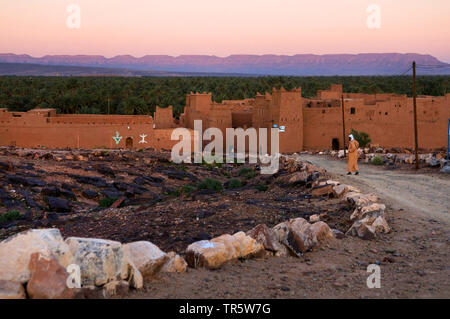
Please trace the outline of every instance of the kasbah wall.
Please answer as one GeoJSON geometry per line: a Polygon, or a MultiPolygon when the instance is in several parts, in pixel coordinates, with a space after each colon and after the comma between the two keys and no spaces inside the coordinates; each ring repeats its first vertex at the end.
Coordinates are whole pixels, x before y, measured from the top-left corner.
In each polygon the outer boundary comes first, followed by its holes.
{"type": "MultiPolygon", "coordinates": [[[[346,135],[353,129],[369,133],[373,143],[383,147],[405,147],[412,148],[414,144],[413,100],[405,95],[381,94],[342,93],[342,85],[335,84],[328,90],[320,90],[313,99],[302,98],[300,88],[289,91],[273,89],[272,93],[258,94],[253,99],[233,100],[225,100],[220,103],[213,102],[211,93],[191,93],[186,96],[186,106],[179,119],[173,119],[172,107],[164,108],[157,107],[154,116],[92,115],[79,115],[59,114],[53,109],[34,109],[27,112],[9,112],[5,109],[0,109],[0,146],[60,148],[149,148],[169,150],[178,142],[170,139],[172,130],[177,127],[194,128],[194,120],[202,120],[203,131],[210,127],[222,128],[225,137],[225,128],[270,128],[276,125],[280,127],[284,126],[284,132],[280,129],[280,152],[287,153],[309,150],[343,148],[341,98],[344,97],[344,104],[346,135]]],[[[450,93],[443,96],[417,96],[417,104],[419,143],[419,148],[430,149],[441,148],[447,146],[448,122],[450,115],[450,93]]],[[[206,145],[210,141],[203,141],[206,145]]]]}

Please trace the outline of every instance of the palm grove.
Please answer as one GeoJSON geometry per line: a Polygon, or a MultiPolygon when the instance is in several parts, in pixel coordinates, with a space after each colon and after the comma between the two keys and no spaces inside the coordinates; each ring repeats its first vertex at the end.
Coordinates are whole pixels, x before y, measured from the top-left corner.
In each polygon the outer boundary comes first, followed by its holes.
{"type": "MultiPolygon", "coordinates": [[[[217,102],[224,100],[250,98],[254,97],[258,93],[271,92],[273,87],[290,89],[296,87],[302,87],[302,96],[307,97],[312,97],[316,94],[317,90],[329,88],[330,84],[337,83],[342,83],[345,92],[364,93],[394,93],[411,95],[411,78],[407,76],[389,77],[274,77],[122,77],[30,77],[6,76],[0,78],[0,108],[7,108],[11,111],[26,111],[37,107],[42,108],[56,108],[58,113],[152,115],[155,110],[156,105],[163,107],[174,105],[174,116],[179,116],[185,104],[185,94],[191,92],[212,92],[213,100],[217,102]]],[[[439,96],[450,92],[450,76],[426,76],[418,77],[417,86],[418,94],[439,96]]]]}

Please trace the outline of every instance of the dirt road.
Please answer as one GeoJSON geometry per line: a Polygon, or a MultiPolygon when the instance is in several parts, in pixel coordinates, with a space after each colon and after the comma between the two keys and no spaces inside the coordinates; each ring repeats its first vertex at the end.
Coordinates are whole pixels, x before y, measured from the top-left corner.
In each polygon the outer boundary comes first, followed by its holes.
{"type": "Polygon", "coordinates": [[[424,217],[438,220],[448,225],[450,222],[450,176],[438,173],[432,173],[434,174],[396,170],[388,170],[388,169],[360,163],[360,175],[356,176],[347,176],[346,162],[322,156],[305,155],[301,154],[298,159],[309,161],[314,164],[327,170],[331,175],[335,175],[340,182],[346,183],[358,187],[365,192],[375,192],[386,202],[391,205],[393,209],[403,209],[412,213],[416,213],[424,217]]]}

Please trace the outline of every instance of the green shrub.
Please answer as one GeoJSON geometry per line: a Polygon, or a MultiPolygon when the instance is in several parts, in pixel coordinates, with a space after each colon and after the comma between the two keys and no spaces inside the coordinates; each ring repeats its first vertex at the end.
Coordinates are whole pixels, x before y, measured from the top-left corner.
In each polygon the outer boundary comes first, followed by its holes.
{"type": "Polygon", "coordinates": [[[222,183],[219,181],[214,179],[208,178],[206,178],[197,185],[197,189],[206,189],[210,190],[221,191],[222,189],[222,183]]]}
{"type": "Polygon", "coordinates": [[[222,163],[218,163],[214,161],[215,162],[209,163],[207,163],[205,159],[206,158],[202,158],[202,165],[208,168],[209,169],[211,169],[215,167],[220,168],[222,167],[222,163]]]}
{"type": "Polygon", "coordinates": [[[360,131],[362,132],[355,131],[357,130],[352,129],[351,132],[351,133],[354,137],[356,141],[358,141],[360,147],[364,148],[365,147],[371,142],[371,139],[367,133],[360,131]]]}
{"type": "Polygon", "coordinates": [[[254,171],[251,168],[245,167],[243,168],[239,171],[239,176],[243,176],[248,174],[254,171]]]}
{"type": "Polygon", "coordinates": [[[266,191],[268,190],[268,186],[264,184],[259,184],[254,187],[259,191],[266,191]]]}
{"type": "Polygon", "coordinates": [[[178,197],[184,195],[190,196],[190,195],[194,190],[195,192],[195,187],[194,187],[190,185],[184,185],[180,187],[173,193],[170,195],[174,195],[178,197]]]}
{"type": "Polygon", "coordinates": [[[223,175],[227,177],[230,177],[231,176],[230,172],[226,171],[227,170],[223,170],[221,171],[222,175],[223,175]]]}
{"type": "Polygon", "coordinates": [[[15,210],[10,210],[12,211],[9,211],[0,216],[0,222],[6,222],[16,220],[21,218],[19,211],[15,210]]]}
{"type": "Polygon", "coordinates": [[[384,160],[382,156],[376,156],[371,159],[371,164],[376,165],[384,165],[384,160]]]}
{"type": "Polygon", "coordinates": [[[256,176],[256,172],[252,171],[248,173],[244,176],[248,179],[251,179],[255,177],[256,176]]]}
{"type": "Polygon", "coordinates": [[[115,198],[105,197],[99,201],[99,206],[103,208],[109,208],[116,200],[117,202],[117,198],[115,198]]]}
{"type": "Polygon", "coordinates": [[[227,189],[233,189],[242,187],[242,182],[238,179],[231,179],[228,184],[227,187],[227,189]]]}

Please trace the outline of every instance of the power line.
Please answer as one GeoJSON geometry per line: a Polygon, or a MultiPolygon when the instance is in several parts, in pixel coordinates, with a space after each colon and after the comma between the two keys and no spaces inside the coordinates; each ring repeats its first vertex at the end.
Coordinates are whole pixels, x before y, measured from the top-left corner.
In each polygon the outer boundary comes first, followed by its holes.
{"type": "Polygon", "coordinates": [[[416,65],[417,68],[428,69],[434,69],[445,68],[449,68],[450,66],[450,65],[416,65]]]}
{"type": "Polygon", "coordinates": [[[405,71],[398,75],[398,76],[402,76],[409,72],[412,68],[412,66],[410,67],[405,71]]]}

